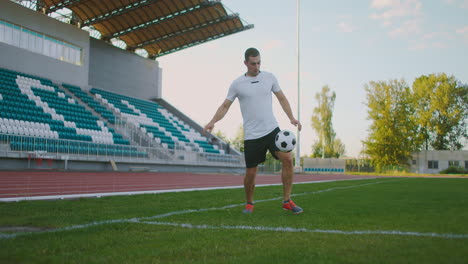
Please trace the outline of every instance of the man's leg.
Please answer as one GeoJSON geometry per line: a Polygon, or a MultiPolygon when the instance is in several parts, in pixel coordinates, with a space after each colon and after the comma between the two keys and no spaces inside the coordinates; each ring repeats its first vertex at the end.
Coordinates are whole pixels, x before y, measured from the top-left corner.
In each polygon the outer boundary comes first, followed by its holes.
{"type": "Polygon", "coordinates": [[[295,214],[299,214],[303,212],[303,209],[295,204],[290,198],[292,190],[293,181],[294,173],[292,153],[276,152],[277,157],[279,158],[282,163],[282,171],[283,193],[283,209],[292,211],[295,214]]]}
{"type": "Polygon", "coordinates": [[[292,155],[289,151],[288,153],[278,151],[278,152],[275,153],[276,155],[282,163],[282,172],[283,194],[283,200],[286,201],[290,199],[290,194],[291,196],[293,181],[294,173],[293,160],[292,155]]]}
{"type": "Polygon", "coordinates": [[[248,203],[253,203],[253,199],[255,187],[255,180],[257,171],[257,167],[252,167],[254,168],[246,168],[246,173],[244,179],[244,186],[246,197],[247,204],[248,203]]]}

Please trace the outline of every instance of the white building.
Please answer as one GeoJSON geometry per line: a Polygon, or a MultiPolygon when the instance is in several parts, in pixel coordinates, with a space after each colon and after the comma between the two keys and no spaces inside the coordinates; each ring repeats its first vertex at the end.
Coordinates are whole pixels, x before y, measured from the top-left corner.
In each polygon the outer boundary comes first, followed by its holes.
{"type": "Polygon", "coordinates": [[[462,168],[468,171],[468,150],[453,151],[447,150],[426,150],[428,151],[423,151],[412,154],[411,172],[416,173],[424,173],[435,174],[452,166],[462,168]]]}

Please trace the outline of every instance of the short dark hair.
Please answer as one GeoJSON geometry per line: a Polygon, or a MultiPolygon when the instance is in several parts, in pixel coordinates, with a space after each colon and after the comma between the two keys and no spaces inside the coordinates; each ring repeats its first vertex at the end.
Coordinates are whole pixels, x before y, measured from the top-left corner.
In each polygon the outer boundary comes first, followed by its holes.
{"type": "Polygon", "coordinates": [[[245,61],[248,61],[249,57],[256,57],[260,55],[259,51],[255,48],[251,47],[252,48],[248,48],[245,52],[245,61]]]}

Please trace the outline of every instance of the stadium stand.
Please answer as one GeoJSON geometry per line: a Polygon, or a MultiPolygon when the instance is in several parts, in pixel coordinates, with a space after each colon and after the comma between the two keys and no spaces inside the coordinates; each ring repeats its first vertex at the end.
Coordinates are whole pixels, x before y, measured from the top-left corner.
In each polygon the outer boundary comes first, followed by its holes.
{"type": "Polygon", "coordinates": [[[116,170],[118,162],[119,171],[140,168],[161,171],[242,171],[244,163],[243,154],[215,135],[202,136],[202,127],[162,98],[162,68],[156,58],[210,41],[253,28],[234,13],[225,9],[221,1],[141,1],[133,3],[107,1],[103,7],[100,0],[82,1],[14,1],[3,1],[0,10],[0,109],[0,169],[25,169],[116,170]],[[57,18],[54,14],[59,8],[64,20],[57,18]],[[46,158],[51,163],[46,165],[36,162],[46,158]],[[143,20],[135,18],[141,18],[141,10],[147,14],[143,20]],[[114,46],[116,40],[123,45],[114,46]],[[151,28],[151,35],[145,32],[151,28]]]}
{"type": "Polygon", "coordinates": [[[129,141],[124,139],[105,123],[95,116],[48,79],[43,78],[5,69],[0,69],[0,93],[2,97],[0,104],[0,127],[2,135],[2,140],[10,144],[12,150],[58,152],[76,154],[88,154],[141,156],[146,157],[147,153],[139,153],[136,148],[119,148],[118,145],[129,145],[129,141]]]}
{"type": "Polygon", "coordinates": [[[144,133],[167,149],[180,149],[190,151],[211,153],[218,154],[224,154],[224,150],[220,150],[218,146],[210,144],[207,139],[190,127],[159,104],[130,97],[94,88],[90,91],[100,101],[115,112],[120,114],[121,118],[131,123],[137,127],[144,133]]]}
{"type": "Polygon", "coordinates": [[[115,118],[114,114],[110,111],[108,110],[98,102],[93,99],[93,97],[92,97],[82,90],[80,87],[64,83],[62,86],[71,91],[74,95],[78,97],[85,103],[98,113],[100,113],[104,118],[108,120],[109,123],[114,124],[115,122],[115,118]]]}
{"type": "MultiPolygon", "coordinates": [[[[0,108],[1,112],[0,125],[1,141],[10,145],[12,151],[21,151],[83,155],[128,156],[144,158],[151,157],[144,151],[139,151],[136,147],[132,147],[129,140],[125,139],[110,126],[123,121],[130,123],[164,149],[200,153],[207,162],[239,163],[239,158],[228,155],[216,145],[210,144],[209,140],[162,106],[155,102],[146,101],[94,88],[88,93],[83,91],[80,87],[64,83],[62,89],[50,80],[44,78],[6,69],[0,69],[0,108]],[[106,121],[101,120],[82,105],[80,101],[90,107],[106,121]],[[66,90],[72,93],[78,100],[68,95],[66,90]]],[[[185,160],[185,156],[178,155],[180,159],[185,160]]]]}

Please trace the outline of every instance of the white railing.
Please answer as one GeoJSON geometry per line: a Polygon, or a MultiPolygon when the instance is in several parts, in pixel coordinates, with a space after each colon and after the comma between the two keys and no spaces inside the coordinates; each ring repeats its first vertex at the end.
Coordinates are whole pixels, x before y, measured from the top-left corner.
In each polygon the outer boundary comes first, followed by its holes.
{"type": "Polygon", "coordinates": [[[128,119],[124,117],[122,118],[116,117],[114,125],[115,130],[122,135],[126,137],[134,144],[141,146],[149,147],[162,148],[172,150],[178,150],[187,152],[191,152],[187,148],[193,147],[199,150],[194,153],[200,153],[201,147],[195,147],[195,143],[187,143],[181,144],[180,142],[174,141],[172,146],[168,146],[164,147],[163,144],[157,142],[155,137],[151,137],[146,133],[142,130],[142,128],[138,126],[133,123],[128,121],[128,119]]]}

